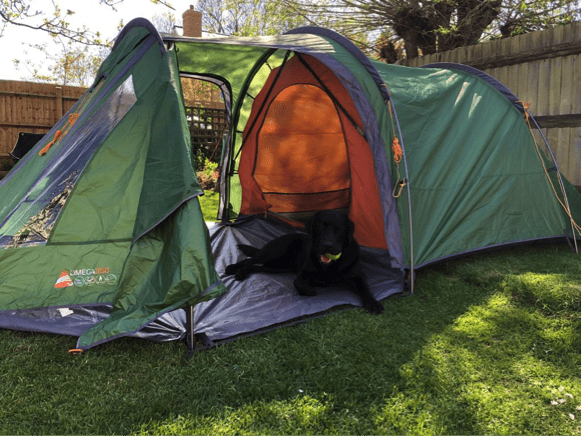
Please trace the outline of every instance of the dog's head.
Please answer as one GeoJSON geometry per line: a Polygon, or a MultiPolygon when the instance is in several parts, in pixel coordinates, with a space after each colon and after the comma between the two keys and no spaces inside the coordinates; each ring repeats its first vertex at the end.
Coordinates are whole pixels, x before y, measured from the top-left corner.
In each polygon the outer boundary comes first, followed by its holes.
{"type": "Polygon", "coordinates": [[[345,250],[352,244],[354,231],[354,224],[345,213],[336,211],[320,211],[315,213],[308,223],[307,228],[308,232],[311,236],[312,248],[322,264],[329,265],[340,260],[343,255],[345,255],[345,250]]]}

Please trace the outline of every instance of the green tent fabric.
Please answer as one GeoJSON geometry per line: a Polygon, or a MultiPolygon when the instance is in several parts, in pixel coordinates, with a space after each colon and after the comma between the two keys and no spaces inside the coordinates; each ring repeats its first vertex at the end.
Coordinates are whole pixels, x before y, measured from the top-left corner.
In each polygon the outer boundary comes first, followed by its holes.
{"type": "MultiPolygon", "coordinates": [[[[375,63],[391,91],[397,111],[407,156],[410,201],[412,206],[413,240],[416,266],[420,266],[451,255],[514,242],[548,238],[572,234],[570,223],[556,199],[544,173],[544,166],[551,168],[547,160],[541,163],[523,113],[489,83],[468,72],[456,69],[412,68],[375,63]]],[[[407,200],[405,196],[399,204],[400,216],[406,216],[407,200]]],[[[580,211],[574,205],[580,197],[574,190],[570,190],[573,211],[580,211]]]]}
{"type": "MultiPolygon", "coordinates": [[[[198,202],[198,196],[203,194],[191,164],[190,139],[173,52],[167,52],[156,31],[145,20],[121,33],[111,54],[101,67],[94,85],[63,120],[24,158],[2,183],[0,190],[1,245],[0,256],[0,307],[5,325],[11,326],[10,312],[40,318],[65,317],[77,307],[110,304],[113,308],[109,317],[85,331],[79,338],[78,347],[85,349],[112,338],[135,333],[162,314],[174,309],[215,297],[226,291],[213,266],[207,231],[198,202]],[[57,130],[66,132],[42,157],[39,153],[55,135],[57,130]],[[72,126],[68,116],[80,114],[72,126]]],[[[44,329],[31,322],[25,329],[44,329]]]]}
{"type": "MultiPolygon", "coordinates": [[[[494,79],[464,66],[443,65],[419,69],[383,64],[368,59],[350,41],[334,32],[314,27],[298,28],[282,36],[255,38],[185,38],[166,34],[163,39],[146,19],[135,19],[123,29],[90,89],[58,124],[26,155],[0,184],[0,327],[79,335],[78,348],[85,349],[121,336],[147,336],[146,331],[174,310],[196,304],[210,314],[209,304],[228,291],[215,268],[215,260],[222,266],[237,249],[224,243],[212,252],[209,232],[202,218],[198,197],[203,194],[192,166],[190,137],[179,77],[199,78],[219,85],[231,120],[221,162],[221,195],[219,217],[224,223],[212,228],[219,241],[229,232],[228,222],[249,211],[264,207],[260,214],[275,216],[254,178],[253,159],[270,148],[259,145],[266,112],[275,101],[284,117],[294,113],[280,95],[295,85],[304,85],[305,96],[324,95],[344,132],[342,156],[348,156],[349,201],[345,206],[368,253],[377,253],[375,268],[394,269],[401,279],[408,271],[454,256],[513,243],[552,238],[580,238],[558,200],[571,206],[574,223],[580,224],[580,195],[558,172],[552,159],[538,153],[516,97],[494,79]]],[[[304,155],[293,157],[296,167],[312,159],[305,134],[304,155]]],[[[226,324],[220,313],[213,313],[213,323],[226,324]]],[[[160,327],[157,340],[173,339],[160,327]]],[[[313,195],[307,182],[298,195],[313,195]]],[[[286,155],[272,151],[277,160],[286,161],[286,155]]],[[[241,304],[237,295],[223,300],[241,304]]],[[[237,290],[244,299],[244,284],[237,290]]],[[[245,233],[243,218],[238,231],[245,233]]]]}
{"type": "Polygon", "coordinates": [[[249,118],[253,101],[266,82],[273,69],[283,64],[284,54],[290,51],[312,56],[332,69],[355,100],[365,100],[366,104],[358,107],[362,119],[367,121],[366,136],[371,148],[375,148],[375,172],[381,191],[388,245],[394,253],[400,245],[402,252],[391,264],[407,268],[417,268],[446,258],[487,248],[526,241],[562,237],[578,237],[546,178],[546,169],[557,185],[559,176],[568,194],[566,199],[558,188],[559,201],[570,203],[574,222],[580,224],[580,195],[572,185],[554,170],[555,164],[542,155],[542,163],[516,97],[496,80],[482,73],[450,64],[429,68],[410,68],[366,60],[345,38],[321,28],[298,28],[285,36],[262,38],[232,38],[209,39],[166,37],[176,43],[180,72],[198,77],[213,73],[232,85],[233,126],[223,163],[224,183],[220,217],[232,218],[240,212],[243,193],[238,172],[243,141],[243,132],[249,118]],[[395,136],[402,144],[404,160],[397,169],[391,145],[395,136]],[[406,186],[397,201],[391,201],[394,184],[406,180],[406,186]],[[397,217],[386,211],[393,207],[397,208],[397,217]],[[225,56],[233,60],[227,64],[221,61],[225,56]],[[394,221],[398,221],[398,229],[393,228],[394,221]],[[389,106],[395,111],[391,118],[389,106]]]}

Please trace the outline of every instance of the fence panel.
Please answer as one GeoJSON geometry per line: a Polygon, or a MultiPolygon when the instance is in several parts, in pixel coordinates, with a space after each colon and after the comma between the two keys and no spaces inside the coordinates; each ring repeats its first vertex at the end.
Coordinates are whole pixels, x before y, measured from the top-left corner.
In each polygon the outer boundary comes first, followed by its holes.
{"type": "Polygon", "coordinates": [[[7,157],[17,141],[19,132],[40,133],[46,133],[74,104],[85,92],[85,88],[38,83],[0,80],[0,158],[7,157]]]}

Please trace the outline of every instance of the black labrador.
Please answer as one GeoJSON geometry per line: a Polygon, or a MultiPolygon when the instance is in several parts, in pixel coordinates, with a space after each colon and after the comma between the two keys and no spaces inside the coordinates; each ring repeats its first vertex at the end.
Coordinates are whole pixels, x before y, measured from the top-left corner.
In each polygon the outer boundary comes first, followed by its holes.
{"type": "Polygon", "coordinates": [[[316,288],[331,285],[350,290],[359,296],[365,309],[372,314],[380,314],[384,309],[381,303],[375,299],[365,281],[360,262],[360,248],[353,236],[354,224],[345,213],[334,211],[321,211],[315,213],[306,226],[307,234],[288,234],[272,240],[260,249],[244,244],[238,244],[239,249],[249,258],[226,267],[225,271],[226,275],[234,275],[237,280],[243,280],[250,274],[256,272],[279,273],[291,272],[298,273],[293,284],[300,295],[311,296],[316,294],[316,288]]]}

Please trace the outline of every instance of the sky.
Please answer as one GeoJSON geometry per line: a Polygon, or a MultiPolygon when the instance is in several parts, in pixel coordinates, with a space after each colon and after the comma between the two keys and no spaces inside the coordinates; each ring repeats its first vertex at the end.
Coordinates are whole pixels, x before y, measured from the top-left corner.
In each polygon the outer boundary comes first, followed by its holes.
{"type": "MultiPolygon", "coordinates": [[[[170,0],[169,3],[175,8],[175,12],[162,5],[156,5],[147,0],[126,0],[115,6],[117,12],[107,6],[99,4],[99,0],[54,0],[64,12],[69,9],[76,13],[68,18],[72,28],[80,28],[84,25],[93,31],[99,31],[104,38],[114,38],[118,33],[117,25],[121,19],[125,25],[134,18],[141,17],[151,20],[155,15],[161,15],[167,12],[172,12],[181,23],[182,13],[188,9],[191,4],[196,4],[196,0],[170,0]]],[[[41,64],[44,56],[36,57],[36,50],[30,49],[26,44],[40,44],[47,42],[52,45],[50,36],[46,32],[31,30],[9,24],[0,38],[0,80],[25,80],[29,74],[24,68],[17,70],[14,65],[13,60],[18,58],[21,62],[32,57],[35,64],[41,64]],[[28,55],[24,56],[23,49],[28,50],[28,55]]],[[[52,0],[33,0],[31,9],[45,11],[49,13],[54,10],[52,0]]]]}

